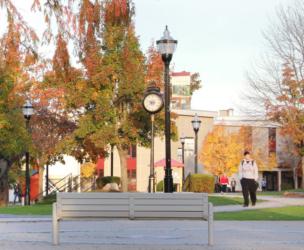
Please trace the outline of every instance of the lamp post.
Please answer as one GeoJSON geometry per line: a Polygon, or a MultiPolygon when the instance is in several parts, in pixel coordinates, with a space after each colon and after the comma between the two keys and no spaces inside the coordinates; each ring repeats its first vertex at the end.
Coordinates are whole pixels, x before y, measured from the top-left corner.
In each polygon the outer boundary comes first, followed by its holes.
{"type": "MultiPolygon", "coordinates": [[[[184,165],[184,150],[185,142],[185,138],[183,135],[180,139],[182,146],[182,162],[184,165]]],[[[184,183],[185,177],[185,166],[183,166],[182,175],[182,180],[184,183]]]]}
{"type": "Polygon", "coordinates": [[[158,50],[162,57],[162,60],[165,66],[164,78],[165,82],[165,86],[164,90],[165,96],[165,139],[166,163],[164,183],[164,192],[169,193],[173,192],[173,181],[171,165],[171,145],[170,116],[170,84],[169,67],[172,57],[177,45],[177,40],[175,40],[171,37],[167,25],[162,38],[156,42],[158,50]]]}
{"type": "Polygon", "coordinates": [[[199,172],[198,171],[198,151],[197,153],[198,149],[198,136],[197,136],[200,126],[201,122],[198,117],[197,113],[196,112],[194,119],[192,120],[192,124],[195,134],[195,173],[199,172]]]}
{"type": "Polygon", "coordinates": [[[150,164],[150,171],[149,182],[148,191],[149,193],[154,192],[155,192],[155,185],[154,164],[154,115],[159,112],[162,108],[164,103],[163,102],[163,98],[160,92],[160,89],[153,84],[151,86],[147,88],[143,101],[143,106],[146,111],[151,114],[151,143],[150,164]]]}
{"type": "Polygon", "coordinates": [[[45,177],[46,181],[45,186],[46,192],[46,196],[48,196],[49,192],[48,194],[49,186],[49,160],[46,164],[46,176],[45,177]]]}
{"type": "MultiPolygon", "coordinates": [[[[30,180],[29,165],[29,161],[30,157],[29,152],[27,149],[26,156],[26,180],[25,199],[25,205],[30,205],[30,180]]],[[[23,107],[23,113],[24,117],[26,120],[26,128],[28,133],[30,133],[29,124],[30,119],[34,112],[33,106],[29,100],[27,100],[23,107]]]]}
{"type": "Polygon", "coordinates": [[[111,167],[110,165],[111,169],[111,177],[113,177],[114,173],[114,165],[113,167],[114,160],[114,156],[113,152],[114,148],[114,144],[111,144],[111,167]]]}

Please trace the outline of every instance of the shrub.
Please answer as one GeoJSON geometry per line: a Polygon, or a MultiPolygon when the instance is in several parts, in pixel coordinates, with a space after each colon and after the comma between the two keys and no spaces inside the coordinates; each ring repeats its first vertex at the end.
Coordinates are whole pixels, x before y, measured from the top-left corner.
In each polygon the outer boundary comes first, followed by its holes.
{"type": "Polygon", "coordinates": [[[54,193],[56,192],[52,193],[47,196],[43,197],[43,199],[37,203],[40,204],[54,204],[52,203],[56,202],[56,193],[54,193]]]}
{"type": "Polygon", "coordinates": [[[199,192],[210,193],[214,192],[214,178],[212,175],[202,174],[195,174],[191,175],[188,175],[188,176],[185,183],[185,191],[190,192],[199,192]]]}
{"type": "Polygon", "coordinates": [[[164,181],[163,180],[161,181],[157,184],[156,189],[157,192],[161,192],[164,191],[164,181]]]}
{"type": "Polygon", "coordinates": [[[101,177],[97,178],[96,183],[98,189],[102,189],[106,184],[111,183],[117,183],[119,186],[121,182],[120,177],[112,176],[114,177],[110,176],[105,176],[107,177],[101,177]]]}

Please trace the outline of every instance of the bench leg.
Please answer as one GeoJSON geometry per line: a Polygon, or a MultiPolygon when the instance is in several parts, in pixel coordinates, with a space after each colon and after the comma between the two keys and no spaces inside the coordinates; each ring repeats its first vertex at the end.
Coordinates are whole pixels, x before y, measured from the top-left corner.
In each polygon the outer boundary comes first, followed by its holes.
{"type": "Polygon", "coordinates": [[[214,230],[213,225],[213,205],[214,204],[210,203],[208,205],[208,245],[211,246],[214,244],[213,233],[214,230]]]}
{"type": "Polygon", "coordinates": [[[53,203],[53,207],[52,220],[52,231],[53,245],[59,245],[59,221],[57,217],[57,204],[55,203],[53,203]]]}

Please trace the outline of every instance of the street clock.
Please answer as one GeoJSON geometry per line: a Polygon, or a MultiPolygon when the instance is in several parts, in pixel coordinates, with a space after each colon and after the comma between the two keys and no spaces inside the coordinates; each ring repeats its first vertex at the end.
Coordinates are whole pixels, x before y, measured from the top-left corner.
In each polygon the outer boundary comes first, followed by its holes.
{"type": "Polygon", "coordinates": [[[143,106],[146,111],[151,114],[153,114],[157,113],[161,110],[164,105],[164,103],[162,95],[159,88],[154,86],[151,86],[150,88],[149,86],[144,96],[143,102],[143,106]]]}

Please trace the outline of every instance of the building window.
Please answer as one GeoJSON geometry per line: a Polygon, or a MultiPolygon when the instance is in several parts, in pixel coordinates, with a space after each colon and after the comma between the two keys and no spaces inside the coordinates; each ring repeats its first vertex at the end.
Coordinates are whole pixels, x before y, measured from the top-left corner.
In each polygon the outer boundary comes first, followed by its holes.
{"type": "Polygon", "coordinates": [[[190,85],[173,85],[173,95],[189,96],[190,96],[190,85]]]}
{"type": "Polygon", "coordinates": [[[269,128],[269,135],[268,139],[269,145],[269,155],[273,154],[271,153],[276,153],[276,128],[269,128]]]}
{"type": "Polygon", "coordinates": [[[131,145],[129,148],[129,152],[128,153],[131,158],[136,158],[137,152],[137,150],[136,145],[131,145]]]}

